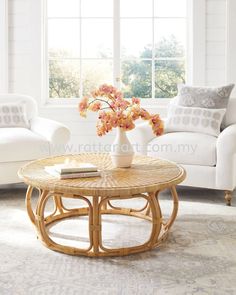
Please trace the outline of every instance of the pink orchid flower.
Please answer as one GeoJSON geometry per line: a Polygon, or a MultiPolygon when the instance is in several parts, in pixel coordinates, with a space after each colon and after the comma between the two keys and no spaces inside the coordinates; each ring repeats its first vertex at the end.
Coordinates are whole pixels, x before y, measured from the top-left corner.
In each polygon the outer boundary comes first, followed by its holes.
{"type": "Polygon", "coordinates": [[[84,97],[79,104],[79,111],[81,116],[86,117],[87,110],[95,112],[99,112],[98,116],[97,131],[98,136],[102,136],[109,132],[114,128],[119,127],[125,130],[131,130],[135,128],[134,121],[140,118],[144,120],[148,120],[152,128],[154,134],[158,136],[164,132],[164,127],[163,122],[158,114],[152,115],[146,110],[140,107],[140,99],[133,97],[131,101],[125,100],[122,93],[112,85],[103,84],[97,89],[91,92],[91,98],[84,97]]]}

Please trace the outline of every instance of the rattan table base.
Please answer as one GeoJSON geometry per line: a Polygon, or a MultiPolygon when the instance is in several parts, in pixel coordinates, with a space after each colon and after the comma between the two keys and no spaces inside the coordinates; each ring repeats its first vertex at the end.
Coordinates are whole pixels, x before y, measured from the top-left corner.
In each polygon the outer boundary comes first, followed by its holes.
{"type": "Polygon", "coordinates": [[[178,196],[174,185],[170,189],[173,201],[173,208],[169,219],[165,223],[162,218],[162,214],[158,198],[158,191],[129,196],[101,197],[95,196],[91,198],[75,194],[61,193],[57,193],[44,190],[39,190],[39,198],[37,204],[36,212],[33,212],[31,204],[31,196],[33,191],[33,187],[29,185],[26,196],[26,202],[28,214],[37,231],[39,239],[49,248],[53,250],[72,255],[81,255],[93,257],[114,256],[121,256],[146,251],[158,247],[166,237],[168,232],[176,217],[178,209],[178,196]],[[152,227],[149,239],[144,244],[121,248],[113,249],[105,247],[102,240],[102,214],[117,214],[135,217],[147,220],[152,223],[152,227]],[[89,247],[86,249],[72,247],[58,244],[49,237],[47,226],[53,223],[70,217],[79,216],[85,216],[88,215],[89,225],[89,247]],[[138,197],[144,198],[146,203],[144,207],[140,209],[126,208],[117,207],[112,204],[112,200],[130,199],[138,197]],[[83,200],[87,203],[87,207],[70,209],[66,208],[63,204],[63,198],[70,198],[83,200]],[[55,207],[54,212],[46,217],[45,212],[45,207],[49,198],[53,198],[55,207]]]}
{"type": "MultiPolygon", "coordinates": [[[[60,156],[38,160],[27,164],[19,170],[19,175],[24,182],[29,185],[26,198],[27,210],[30,218],[37,230],[38,236],[48,248],[71,255],[81,255],[94,257],[105,256],[121,256],[140,252],[152,249],[160,245],[165,238],[176,217],[178,208],[178,198],[175,186],[180,183],[185,179],[185,172],[182,167],[172,162],[162,159],[158,159],[146,156],[136,155],[130,168],[114,168],[109,154],[105,154],[87,153],[89,154],[68,155],[60,156]],[[124,215],[143,219],[151,222],[151,228],[150,237],[145,243],[128,247],[116,248],[111,248],[105,247],[102,234],[103,228],[103,220],[102,215],[109,214],[124,215]],[[74,216],[88,216],[89,230],[89,246],[86,250],[56,243],[48,234],[50,224],[74,216]],[[101,177],[69,179],[61,180],[56,177],[49,174],[45,171],[45,166],[50,166],[63,163],[68,160],[80,163],[88,162],[96,165],[101,172],[101,177]],[[165,189],[170,189],[173,200],[173,208],[169,220],[164,221],[159,203],[158,196],[159,192],[165,189]],[[145,206],[141,209],[129,208],[120,208],[114,205],[114,200],[122,200],[125,202],[138,197],[143,198],[145,202],[145,206]],[[70,209],[65,207],[65,198],[79,199],[86,203],[85,207],[74,208],[70,209]],[[39,195],[36,211],[34,212],[31,205],[31,196],[34,188],[38,189],[39,195]],[[55,206],[54,212],[46,215],[45,207],[49,199],[53,199],[55,206]]],[[[121,234],[120,240],[124,239],[121,234]]]]}

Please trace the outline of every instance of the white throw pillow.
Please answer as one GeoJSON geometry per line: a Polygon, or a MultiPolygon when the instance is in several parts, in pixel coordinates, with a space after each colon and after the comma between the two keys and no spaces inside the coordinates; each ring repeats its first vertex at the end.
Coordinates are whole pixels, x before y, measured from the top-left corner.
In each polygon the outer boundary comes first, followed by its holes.
{"type": "Polygon", "coordinates": [[[24,102],[10,103],[5,102],[7,103],[0,103],[0,128],[19,127],[25,128],[29,128],[29,123],[26,114],[26,107],[24,102]]]}
{"type": "Polygon", "coordinates": [[[189,107],[184,107],[176,105],[170,104],[168,108],[168,114],[167,119],[165,122],[165,132],[169,133],[170,132],[194,132],[206,134],[214,136],[218,136],[220,133],[220,128],[224,115],[226,111],[225,109],[212,109],[189,107]]]}

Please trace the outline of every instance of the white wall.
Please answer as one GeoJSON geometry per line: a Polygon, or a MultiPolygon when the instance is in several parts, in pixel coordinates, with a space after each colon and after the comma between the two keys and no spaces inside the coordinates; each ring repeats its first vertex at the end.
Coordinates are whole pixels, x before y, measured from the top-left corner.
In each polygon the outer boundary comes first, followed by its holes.
{"type": "Polygon", "coordinates": [[[226,6],[227,0],[207,0],[206,5],[206,74],[205,72],[206,79],[205,83],[210,86],[213,85],[223,85],[226,81],[226,6]]]}
{"type": "Polygon", "coordinates": [[[7,28],[8,24],[8,4],[7,0],[0,0],[0,92],[8,92],[8,32],[7,28]]]}
{"type": "MultiPolygon", "coordinates": [[[[236,24],[236,1],[234,0],[227,0],[227,44],[226,65],[226,71],[227,81],[235,81],[236,79],[236,40],[235,36],[236,36],[235,32],[236,24]]],[[[236,96],[236,89],[235,87],[232,94],[235,98],[236,96]]]]}
{"type": "MultiPolygon", "coordinates": [[[[39,35],[40,29],[40,19],[35,19],[34,15],[35,11],[39,11],[40,7],[40,1],[30,0],[9,0],[9,88],[10,92],[17,92],[32,95],[39,100],[41,99],[40,86],[39,82],[41,73],[37,69],[41,61],[39,57],[35,59],[35,51],[40,50],[40,44],[39,40],[35,42],[35,36],[39,35]]],[[[228,0],[206,0],[206,32],[206,41],[205,45],[206,50],[205,57],[206,62],[205,75],[205,85],[221,85],[227,82],[227,76],[226,41],[227,34],[226,29],[226,4],[228,0]]],[[[76,143],[80,142],[87,143],[97,142],[95,127],[95,119],[91,117],[87,120],[81,119],[76,109],[69,106],[68,107],[48,108],[40,108],[41,115],[61,121],[71,128],[72,136],[72,141],[76,143]]],[[[100,142],[111,142],[112,135],[99,139],[100,142]]]]}

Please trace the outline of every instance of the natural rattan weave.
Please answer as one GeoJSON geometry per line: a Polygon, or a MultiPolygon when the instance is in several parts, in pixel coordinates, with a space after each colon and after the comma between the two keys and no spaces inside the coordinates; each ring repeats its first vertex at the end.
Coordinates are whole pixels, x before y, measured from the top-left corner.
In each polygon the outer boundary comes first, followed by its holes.
{"type": "Polygon", "coordinates": [[[48,248],[65,253],[75,255],[98,256],[119,256],[145,251],[157,247],[163,240],[166,236],[177,215],[178,205],[178,198],[175,186],[183,181],[185,177],[185,172],[183,168],[169,161],[143,156],[135,156],[131,168],[113,168],[109,154],[80,154],[78,155],[69,155],[56,157],[35,161],[28,164],[19,171],[19,175],[25,183],[29,185],[26,196],[26,202],[28,214],[32,222],[36,227],[39,237],[48,248]],[[140,218],[151,221],[152,228],[149,240],[141,245],[130,247],[113,249],[105,247],[102,242],[102,214],[121,214],[140,218]],[[83,249],[61,245],[53,241],[47,233],[46,226],[59,220],[73,216],[84,216],[89,215],[89,236],[90,244],[87,249],[83,249]],[[44,167],[59,163],[63,163],[66,159],[75,160],[79,162],[88,162],[97,165],[102,171],[102,177],[87,178],[60,180],[44,171],[44,167]],[[166,188],[170,189],[173,200],[173,209],[169,220],[163,221],[161,210],[158,199],[158,192],[166,188]],[[113,200],[131,199],[139,197],[146,199],[146,205],[140,209],[115,207],[112,203],[113,200]],[[63,203],[63,198],[68,198],[81,199],[87,203],[87,207],[70,209],[66,208],[63,203]],[[34,188],[39,189],[39,199],[37,205],[36,212],[33,212],[31,205],[31,196],[34,188]],[[45,207],[48,199],[52,197],[55,204],[55,209],[52,214],[45,216],[45,207]]]}

